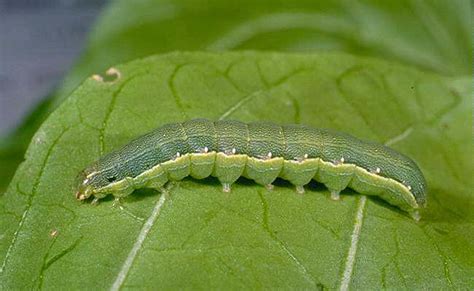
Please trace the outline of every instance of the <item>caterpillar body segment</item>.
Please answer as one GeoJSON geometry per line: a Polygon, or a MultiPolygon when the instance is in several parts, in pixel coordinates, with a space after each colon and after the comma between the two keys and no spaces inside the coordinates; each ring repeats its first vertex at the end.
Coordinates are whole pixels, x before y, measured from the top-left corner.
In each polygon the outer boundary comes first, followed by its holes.
{"type": "Polygon", "coordinates": [[[180,180],[188,176],[198,179],[214,176],[222,183],[224,192],[229,192],[232,185],[240,176],[244,176],[270,188],[275,178],[283,178],[295,185],[298,193],[304,193],[304,186],[314,179],[323,184],[330,190],[332,199],[337,200],[341,191],[348,187],[362,194],[377,196],[406,211],[412,212],[426,204],[426,182],[418,166],[409,158],[383,145],[371,142],[363,141],[344,133],[300,125],[278,125],[273,123],[259,122],[246,124],[238,121],[213,121],[202,119],[197,119],[179,123],[167,124],[130,142],[121,148],[104,156],[80,173],[76,196],[80,201],[92,196],[99,199],[109,194],[122,198],[132,193],[135,189],[148,188],[161,189],[169,180],[180,180]]]}

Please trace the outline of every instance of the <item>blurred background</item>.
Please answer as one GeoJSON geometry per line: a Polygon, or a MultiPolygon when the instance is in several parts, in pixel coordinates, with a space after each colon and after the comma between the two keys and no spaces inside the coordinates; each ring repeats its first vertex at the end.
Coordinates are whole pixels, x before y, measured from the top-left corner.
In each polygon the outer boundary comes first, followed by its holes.
{"type": "Polygon", "coordinates": [[[106,2],[105,0],[90,1],[40,0],[0,0],[0,136],[4,135],[18,125],[27,112],[45,96],[49,94],[60,81],[84,47],[86,36],[92,25],[106,2]]]}

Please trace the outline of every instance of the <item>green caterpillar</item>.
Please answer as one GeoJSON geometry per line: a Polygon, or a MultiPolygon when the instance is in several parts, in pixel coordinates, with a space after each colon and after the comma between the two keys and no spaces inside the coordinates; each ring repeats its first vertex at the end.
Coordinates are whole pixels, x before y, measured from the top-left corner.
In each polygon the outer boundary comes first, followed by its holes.
{"type": "Polygon", "coordinates": [[[298,125],[282,125],[260,122],[248,124],[232,120],[214,121],[197,119],[179,123],[167,124],[134,140],[120,149],[104,156],[80,173],[76,199],[83,200],[93,195],[96,202],[108,194],[112,194],[117,198],[129,195],[136,189],[146,187],[160,190],[170,180],[180,180],[190,175],[198,180],[213,175],[222,183],[224,192],[229,192],[232,184],[242,175],[270,188],[274,180],[279,177],[294,184],[298,193],[304,193],[304,186],[313,179],[324,184],[331,191],[331,198],[337,200],[341,191],[348,187],[362,194],[379,196],[389,203],[409,212],[413,212],[426,204],[425,190],[426,182],[418,166],[409,158],[381,144],[363,141],[344,133],[298,125]]]}

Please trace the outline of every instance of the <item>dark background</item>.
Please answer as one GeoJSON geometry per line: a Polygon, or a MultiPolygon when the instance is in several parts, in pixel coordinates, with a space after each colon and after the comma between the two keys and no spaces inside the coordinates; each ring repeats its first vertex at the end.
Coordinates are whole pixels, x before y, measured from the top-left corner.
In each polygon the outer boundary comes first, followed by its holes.
{"type": "Polygon", "coordinates": [[[79,55],[86,41],[86,36],[106,2],[106,0],[0,0],[0,136],[13,129],[34,106],[40,100],[54,89],[79,55]]]}

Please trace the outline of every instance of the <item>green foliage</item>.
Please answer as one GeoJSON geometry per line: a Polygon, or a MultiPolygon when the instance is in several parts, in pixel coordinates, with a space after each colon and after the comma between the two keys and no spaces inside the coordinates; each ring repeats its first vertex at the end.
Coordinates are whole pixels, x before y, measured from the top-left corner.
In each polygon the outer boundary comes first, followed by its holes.
{"type": "Polygon", "coordinates": [[[474,250],[473,183],[471,124],[465,121],[472,119],[470,80],[455,80],[378,60],[341,54],[299,54],[238,52],[232,53],[175,53],[138,60],[116,67],[121,74],[116,80],[113,76],[105,81],[89,78],[50,116],[33,137],[24,162],[18,170],[6,194],[0,198],[0,250],[2,261],[0,279],[1,289],[38,288],[104,289],[114,287],[175,289],[340,288],[374,289],[387,288],[422,289],[469,289],[474,285],[474,250]],[[137,191],[124,200],[122,206],[112,207],[113,200],[106,200],[97,206],[78,202],[73,198],[75,177],[82,168],[103,154],[164,123],[188,119],[196,117],[238,119],[244,121],[269,120],[281,123],[302,123],[318,127],[328,127],[349,132],[359,137],[386,143],[416,160],[427,177],[429,205],[419,223],[382,201],[370,199],[348,190],[343,192],[343,199],[337,202],[330,200],[328,190],[313,183],[304,195],[297,194],[291,185],[280,181],[272,192],[250,181],[240,180],[229,194],[223,193],[216,179],[196,180],[188,179],[172,184],[164,194],[146,190],[137,191]]]}

